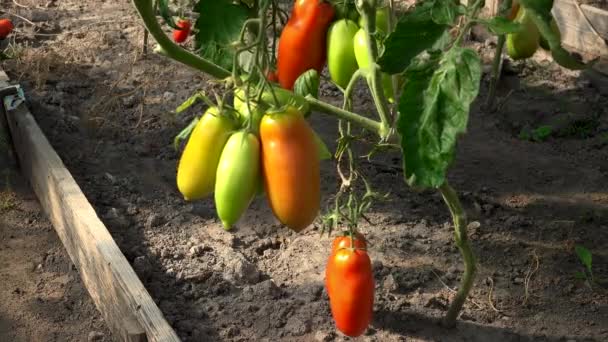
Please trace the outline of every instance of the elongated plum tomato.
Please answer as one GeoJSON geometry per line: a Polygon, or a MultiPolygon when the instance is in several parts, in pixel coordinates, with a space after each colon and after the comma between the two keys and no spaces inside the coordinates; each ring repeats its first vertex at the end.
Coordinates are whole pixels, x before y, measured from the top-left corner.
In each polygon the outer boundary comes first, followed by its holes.
{"type": "Polygon", "coordinates": [[[328,68],[331,79],[342,88],[346,88],[352,76],[358,68],[357,62],[354,51],[353,39],[359,28],[355,22],[346,19],[342,19],[334,22],[329,28],[327,36],[327,52],[328,68]]]}
{"type": "MultiPolygon", "coordinates": [[[[367,49],[367,41],[368,39],[365,30],[360,28],[353,38],[355,55],[359,68],[370,68],[370,61],[367,49]]],[[[385,73],[381,73],[381,81],[384,93],[387,98],[391,104],[394,100],[394,97],[391,76],[385,73]]],[[[378,46],[380,49],[380,45],[378,42],[378,46]]]]}
{"type": "Polygon", "coordinates": [[[342,333],[351,337],[357,337],[364,333],[371,321],[373,313],[374,293],[374,282],[370,258],[365,250],[346,248],[334,251],[330,256],[326,268],[326,276],[325,283],[330,303],[331,312],[337,327],[342,333]]]}
{"type": "Polygon", "coordinates": [[[216,176],[216,172],[222,150],[232,131],[236,125],[230,118],[224,115],[219,115],[218,107],[210,107],[203,115],[195,127],[190,136],[180,159],[177,172],[177,185],[185,200],[196,200],[210,195],[214,191],[216,176]]]}
{"type": "Polygon", "coordinates": [[[280,222],[296,232],[300,231],[312,223],[318,213],[320,205],[320,164],[317,147],[312,129],[299,111],[293,107],[287,107],[285,111],[277,113],[267,114],[261,119],[260,132],[262,148],[262,163],[265,187],[267,196],[271,209],[280,222]]]}
{"type": "Polygon", "coordinates": [[[298,0],[295,4],[290,18],[281,33],[279,41],[277,60],[278,79],[281,86],[287,89],[293,89],[294,84],[298,77],[309,69],[315,69],[320,74],[326,61],[326,37],[327,31],[335,12],[331,4],[320,0],[298,0]]]}
{"type": "Polygon", "coordinates": [[[257,193],[260,181],[260,144],[258,139],[255,134],[244,131],[239,131],[231,135],[224,147],[220,158],[217,170],[214,196],[217,213],[225,229],[229,230],[239,219],[246,210],[257,193]]]}
{"type": "Polygon", "coordinates": [[[348,234],[341,236],[336,237],[332,243],[332,253],[340,249],[349,248],[366,249],[367,245],[365,237],[361,233],[357,232],[351,242],[351,238],[348,234]]]}

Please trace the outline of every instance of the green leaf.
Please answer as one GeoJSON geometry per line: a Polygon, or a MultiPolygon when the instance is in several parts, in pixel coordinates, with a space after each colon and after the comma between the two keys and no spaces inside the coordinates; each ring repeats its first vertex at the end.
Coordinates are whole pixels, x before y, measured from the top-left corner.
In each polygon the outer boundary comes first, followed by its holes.
{"type": "Polygon", "coordinates": [[[294,93],[300,96],[304,97],[309,94],[313,96],[314,98],[318,98],[318,92],[319,88],[320,80],[318,73],[315,69],[310,69],[306,71],[306,72],[299,76],[294,85],[294,93]]]}
{"type": "Polygon", "coordinates": [[[584,272],[577,271],[575,274],[575,278],[577,279],[584,280],[587,278],[584,272]]]}
{"type": "Polygon", "coordinates": [[[489,20],[479,19],[478,21],[483,24],[492,32],[497,35],[499,35],[511,33],[515,33],[520,31],[524,28],[520,23],[508,20],[507,18],[501,17],[495,17],[489,20]]]}
{"type": "Polygon", "coordinates": [[[169,1],[167,0],[157,0],[158,2],[158,6],[161,17],[163,18],[167,25],[174,29],[178,29],[177,28],[176,24],[171,14],[171,12],[169,8],[169,1]]]}
{"type": "Polygon", "coordinates": [[[320,160],[324,160],[331,159],[332,157],[332,153],[331,153],[326,145],[318,135],[317,133],[313,131],[315,142],[318,148],[319,156],[320,160]]]}
{"type": "Polygon", "coordinates": [[[415,57],[425,50],[431,48],[442,37],[448,26],[436,23],[432,18],[432,9],[433,3],[428,4],[424,4],[409,12],[400,18],[394,30],[386,39],[384,43],[384,51],[378,61],[382,70],[390,74],[395,74],[400,73],[407,68],[411,61],[415,57]]]}
{"type": "Polygon", "coordinates": [[[194,26],[197,30],[195,36],[195,48],[202,57],[210,60],[222,67],[231,70],[235,51],[231,44],[238,40],[243,24],[249,18],[249,10],[246,5],[239,3],[235,4],[228,0],[200,0],[194,10],[200,14],[194,26]]]}
{"type": "Polygon", "coordinates": [[[441,25],[450,25],[454,23],[458,15],[463,14],[464,12],[464,7],[454,1],[448,0],[435,0],[433,6],[431,9],[431,17],[434,22],[441,25]]]}
{"type": "Polygon", "coordinates": [[[174,139],[173,144],[174,149],[177,151],[179,147],[180,142],[185,140],[188,139],[188,138],[195,127],[199,120],[199,118],[195,117],[188,126],[183,129],[174,139]]]}
{"type": "Polygon", "coordinates": [[[576,245],[575,247],[575,251],[580,260],[586,267],[589,271],[591,271],[592,265],[592,255],[590,251],[586,248],[585,247],[580,245],[576,245]]]}
{"type": "Polygon", "coordinates": [[[401,144],[403,152],[404,174],[406,182],[411,186],[420,187],[439,187],[445,182],[446,172],[454,157],[457,137],[465,132],[468,120],[470,105],[478,94],[481,75],[481,65],[479,57],[474,50],[458,47],[454,47],[442,56],[435,54],[424,60],[418,60],[406,70],[407,82],[402,93],[399,108],[398,130],[401,135],[401,144]]]}
{"type": "Polygon", "coordinates": [[[589,65],[580,62],[570,55],[570,53],[561,46],[561,37],[552,30],[551,25],[552,16],[551,11],[553,4],[553,0],[520,0],[520,4],[528,11],[531,18],[537,27],[541,35],[547,42],[550,48],[554,61],[563,67],[573,70],[579,70],[586,69],[589,65]]]}

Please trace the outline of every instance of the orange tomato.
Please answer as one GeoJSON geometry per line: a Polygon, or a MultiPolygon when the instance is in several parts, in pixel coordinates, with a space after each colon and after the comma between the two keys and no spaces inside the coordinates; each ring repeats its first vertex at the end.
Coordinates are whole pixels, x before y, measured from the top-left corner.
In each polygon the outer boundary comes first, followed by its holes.
{"type": "Polygon", "coordinates": [[[260,136],[262,148],[262,162],[265,188],[268,200],[275,216],[284,224],[298,233],[313,222],[317,215],[320,207],[320,164],[317,147],[312,129],[299,111],[293,107],[288,107],[284,112],[267,114],[262,118],[260,126],[260,136]]]}
{"type": "Polygon", "coordinates": [[[325,283],[330,303],[331,312],[337,328],[343,333],[351,337],[357,337],[364,333],[372,319],[374,299],[374,282],[371,261],[366,251],[358,249],[346,249],[338,250],[332,253],[327,263],[325,283]]]}
{"type": "Polygon", "coordinates": [[[332,253],[340,249],[348,248],[365,249],[367,248],[366,238],[360,233],[358,231],[353,238],[352,245],[351,242],[351,237],[346,233],[345,235],[336,237],[332,243],[332,253]]]}

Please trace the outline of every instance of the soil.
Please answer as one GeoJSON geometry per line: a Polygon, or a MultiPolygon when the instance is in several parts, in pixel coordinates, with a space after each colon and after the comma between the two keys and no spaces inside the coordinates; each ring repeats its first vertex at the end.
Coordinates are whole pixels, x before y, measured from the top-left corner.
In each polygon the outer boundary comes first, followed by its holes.
{"type": "MultiPolygon", "coordinates": [[[[2,66],[27,89],[28,103],[34,115],[170,323],[184,341],[340,341],[349,340],[335,330],[322,281],[331,239],[320,235],[319,222],[298,234],[281,226],[273,216],[264,197],[256,199],[238,226],[226,233],[217,219],[212,199],[185,203],[175,187],[175,171],[179,153],[172,148],[173,137],[206,107],[199,104],[178,117],[171,112],[195,91],[218,89],[206,76],[154,54],[142,55],[143,30],[130,3],[123,1],[50,1],[45,8],[24,0],[20,1],[30,9],[15,7],[9,0],[1,3],[35,23],[41,35],[34,35],[31,25],[21,22],[16,39],[20,56],[2,66]]],[[[599,284],[590,285],[574,276],[583,269],[573,249],[577,243],[592,251],[594,278],[608,279],[608,96],[581,72],[563,70],[540,53],[533,61],[507,63],[498,93],[498,109],[492,112],[481,109],[490,78],[485,74],[481,93],[472,110],[467,133],[462,139],[448,180],[458,191],[472,223],[468,229],[480,268],[473,289],[455,329],[442,329],[437,322],[444,315],[462,273],[461,258],[454,244],[450,217],[440,196],[432,191],[415,191],[404,185],[397,153],[360,162],[361,170],[377,191],[391,193],[389,200],[376,203],[359,229],[369,238],[376,285],[376,301],[373,322],[361,341],[608,341],[608,292],[599,284]]],[[[338,186],[334,161],[324,161],[322,167],[323,205],[329,205],[338,186]]],[[[334,149],[337,130],[335,120],[314,112],[310,120],[325,142],[334,149]]],[[[371,99],[363,88],[357,90],[355,106],[359,112],[372,111],[371,99]]],[[[481,52],[488,71],[493,47],[487,42],[470,44],[481,52]]],[[[339,104],[338,90],[324,84],[320,92],[324,100],[339,104]]]]}
{"type": "Polygon", "coordinates": [[[82,341],[97,342],[112,341],[111,336],[82,283],[79,274],[75,269],[52,226],[44,215],[34,195],[26,183],[10,165],[9,155],[5,154],[0,157],[0,240],[0,341],[23,342],[71,342],[82,341]]]}

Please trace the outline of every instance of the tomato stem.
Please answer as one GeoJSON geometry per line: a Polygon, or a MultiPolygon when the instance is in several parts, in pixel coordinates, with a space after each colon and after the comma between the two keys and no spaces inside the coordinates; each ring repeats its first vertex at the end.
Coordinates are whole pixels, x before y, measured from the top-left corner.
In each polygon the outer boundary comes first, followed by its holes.
{"type": "Polygon", "coordinates": [[[355,113],[341,109],[332,105],[319,100],[314,98],[313,96],[309,94],[305,98],[310,105],[311,109],[314,109],[320,111],[329,115],[335,116],[339,118],[353,123],[367,130],[375,133],[381,135],[382,126],[380,122],[376,121],[355,113]]]}
{"type": "Polygon", "coordinates": [[[386,138],[390,133],[391,120],[390,119],[390,110],[388,105],[388,101],[383,91],[382,84],[382,77],[380,68],[376,63],[378,55],[378,49],[377,42],[375,38],[376,28],[376,0],[358,0],[356,4],[358,10],[363,20],[363,26],[367,36],[367,50],[370,63],[370,71],[366,78],[381,121],[381,126],[379,134],[382,138],[386,138]]]}
{"type": "Polygon", "coordinates": [[[225,78],[230,76],[230,72],[223,68],[182,48],[178,45],[172,42],[170,38],[165,34],[157,21],[152,3],[152,0],[133,0],[133,3],[141,17],[147,29],[157,42],[164,50],[166,55],[191,67],[204,72],[216,78],[225,78]]]}
{"type": "MultiPolygon", "coordinates": [[[[485,104],[487,109],[492,109],[495,100],[495,96],[497,85],[500,79],[502,57],[504,46],[506,39],[506,35],[502,34],[498,36],[498,40],[492,66],[492,76],[490,81],[489,90],[488,96],[485,104]]],[[[512,0],[505,0],[501,5],[499,12],[499,16],[506,17],[510,11],[512,6],[512,0]]]]}
{"type": "Polygon", "coordinates": [[[467,217],[456,192],[446,181],[439,189],[446,204],[452,216],[455,231],[454,232],[455,243],[459,250],[463,258],[464,264],[464,273],[462,277],[459,289],[444,318],[443,324],[448,327],[453,327],[472,287],[476,270],[476,264],[475,257],[468,239],[467,228],[467,217]]]}

